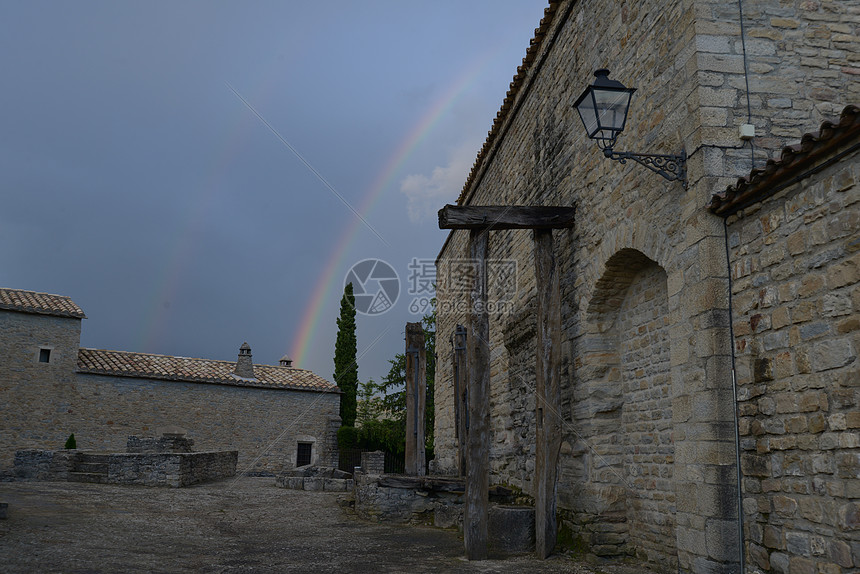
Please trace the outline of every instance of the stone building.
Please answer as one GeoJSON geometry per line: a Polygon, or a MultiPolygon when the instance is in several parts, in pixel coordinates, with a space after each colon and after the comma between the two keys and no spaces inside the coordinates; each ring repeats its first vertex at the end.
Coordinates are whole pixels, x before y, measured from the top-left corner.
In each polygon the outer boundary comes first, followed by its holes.
{"type": "Polygon", "coordinates": [[[73,432],[79,449],[123,452],[129,435],[153,436],[165,428],[181,427],[199,450],[239,450],[238,472],[279,472],[308,462],[336,466],[340,395],[337,386],[307,370],[294,367],[286,356],[278,366],[253,365],[250,346],[243,344],[236,362],[80,348],[81,321],[86,315],[69,297],[9,289],[0,290],[0,469],[11,468],[15,450],[28,448],[59,449],[73,432]]]}
{"type": "MultiPolygon", "coordinates": [[[[560,527],[590,553],[605,557],[634,555],[659,571],[710,573],[747,572],[826,573],[860,569],[860,443],[858,437],[860,318],[860,197],[858,160],[860,81],[860,3],[821,0],[719,2],[708,0],[615,2],[568,0],[550,3],[457,202],[461,205],[576,206],[576,227],[553,232],[561,280],[562,355],[560,415],[564,424],[557,491],[560,527]],[[599,68],[611,68],[611,77],[637,89],[616,150],[687,155],[686,185],[664,179],[636,164],[609,161],[587,136],[573,104],[599,68]],[[752,140],[739,139],[744,123],[756,127],[752,140]]],[[[490,482],[514,485],[534,495],[535,419],[535,285],[532,234],[526,230],[490,231],[490,482]]],[[[447,342],[459,324],[468,327],[468,231],[450,232],[437,260],[438,338],[447,342]]],[[[440,472],[457,472],[458,446],[455,429],[453,349],[439,344],[436,387],[436,463],[440,472]]]]}

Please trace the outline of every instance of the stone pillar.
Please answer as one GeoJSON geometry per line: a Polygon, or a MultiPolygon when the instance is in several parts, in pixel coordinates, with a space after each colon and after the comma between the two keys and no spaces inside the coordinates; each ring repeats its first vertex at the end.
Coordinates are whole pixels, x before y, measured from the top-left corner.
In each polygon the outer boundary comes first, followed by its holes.
{"type": "Polygon", "coordinates": [[[364,473],[371,475],[379,475],[384,474],[384,451],[374,451],[372,452],[365,452],[361,453],[361,468],[364,473]]]}

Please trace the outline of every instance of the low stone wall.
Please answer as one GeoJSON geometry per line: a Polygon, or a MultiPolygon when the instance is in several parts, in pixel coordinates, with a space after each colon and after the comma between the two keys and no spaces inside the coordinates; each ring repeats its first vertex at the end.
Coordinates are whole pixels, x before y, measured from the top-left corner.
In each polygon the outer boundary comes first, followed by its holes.
{"type": "MultiPolygon", "coordinates": [[[[457,528],[462,531],[464,505],[464,482],[462,478],[428,476],[422,477],[395,475],[375,475],[361,472],[355,474],[355,510],[359,517],[376,522],[388,522],[431,525],[441,528],[457,528]]],[[[535,532],[533,507],[504,504],[513,499],[513,492],[499,485],[491,487],[490,500],[496,502],[489,507],[488,536],[489,546],[497,551],[510,553],[529,552],[534,550],[535,532]]]]}
{"type": "Polygon", "coordinates": [[[128,453],[104,455],[107,459],[108,467],[107,482],[113,484],[141,484],[147,486],[185,487],[193,484],[235,476],[238,456],[238,451],[223,451],[218,452],[184,453],[128,453]]]}
{"type": "Polygon", "coordinates": [[[283,488],[298,490],[315,491],[344,492],[353,491],[354,483],[351,474],[335,468],[310,465],[289,471],[283,475],[276,478],[276,486],[283,488]]]}
{"type": "Polygon", "coordinates": [[[430,477],[407,477],[369,474],[356,472],[355,477],[355,510],[359,517],[369,521],[432,525],[445,528],[455,526],[462,529],[464,498],[464,491],[458,488],[446,491],[429,489],[426,481],[420,479],[430,477]]]}
{"type": "Polygon", "coordinates": [[[80,455],[78,450],[49,451],[32,449],[34,450],[20,450],[15,452],[14,463],[14,476],[20,479],[42,481],[67,481],[80,455]]]}
{"type": "Polygon", "coordinates": [[[134,484],[153,486],[183,487],[202,482],[235,476],[238,451],[188,453],[93,453],[73,450],[59,451],[26,450],[15,452],[15,473],[18,478],[27,480],[92,482],[114,484],[134,484]]]}
{"type": "Polygon", "coordinates": [[[283,488],[298,490],[315,491],[340,492],[348,492],[352,491],[354,487],[354,483],[353,479],[345,479],[314,477],[281,476],[276,478],[276,486],[283,488]]]}
{"type": "Polygon", "coordinates": [[[186,438],[184,434],[171,434],[167,433],[160,437],[147,437],[129,436],[127,441],[126,452],[131,453],[161,453],[165,452],[184,453],[192,452],[193,440],[186,438]]]}

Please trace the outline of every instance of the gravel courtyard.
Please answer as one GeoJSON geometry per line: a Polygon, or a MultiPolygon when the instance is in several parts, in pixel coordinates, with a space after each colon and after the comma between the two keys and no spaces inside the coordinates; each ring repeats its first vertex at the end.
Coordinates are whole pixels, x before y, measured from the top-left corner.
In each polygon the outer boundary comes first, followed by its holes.
{"type": "Polygon", "coordinates": [[[349,514],[338,503],[338,494],[286,490],[275,487],[273,478],[240,478],[180,489],[69,483],[29,482],[0,482],[0,501],[9,503],[8,519],[0,521],[0,571],[11,573],[57,572],[84,574],[116,572],[451,572],[569,572],[583,574],[628,574],[642,569],[585,566],[562,554],[543,562],[527,556],[470,563],[463,558],[462,540],[456,532],[430,528],[369,524],[349,514]]]}

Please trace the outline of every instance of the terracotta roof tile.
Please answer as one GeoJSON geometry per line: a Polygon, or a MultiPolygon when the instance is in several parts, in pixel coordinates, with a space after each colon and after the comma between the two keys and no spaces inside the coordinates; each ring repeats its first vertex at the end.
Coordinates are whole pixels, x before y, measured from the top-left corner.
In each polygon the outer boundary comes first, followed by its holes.
{"type": "Polygon", "coordinates": [[[235,362],[96,349],[80,348],[78,356],[78,372],[112,376],[220,384],[252,387],[329,392],[339,392],[337,386],[308,370],[299,368],[263,365],[254,365],[255,380],[234,376],[235,362]]]}
{"type": "Polygon", "coordinates": [[[82,309],[67,296],[58,295],[14,289],[0,288],[0,309],[6,309],[21,312],[68,317],[82,318],[86,317],[82,309]]]}
{"type": "Polygon", "coordinates": [[[537,55],[540,51],[545,37],[553,23],[559,6],[561,2],[557,0],[550,0],[549,4],[545,9],[539,27],[535,29],[535,36],[531,40],[522,64],[518,67],[502,105],[494,120],[485,142],[480,150],[456,203],[462,205],[466,198],[483,164],[500,133],[501,129],[513,107],[515,100],[523,87],[529,71],[537,55]]]}
{"type": "Polygon", "coordinates": [[[819,132],[803,134],[800,144],[783,147],[779,160],[768,160],[764,168],[752,170],[749,176],[738,179],[736,185],[730,186],[724,191],[715,193],[706,207],[715,214],[726,217],[775,193],[793,182],[797,177],[808,175],[808,171],[841,154],[853,151],[859,145],[855,142],[860,139],[860,108],[854,105],[848,105],[843,110],[838,124],[827,121],[822,123],[819,132]],[[842,150],[853,143],[855,145],[842,150]]]}

